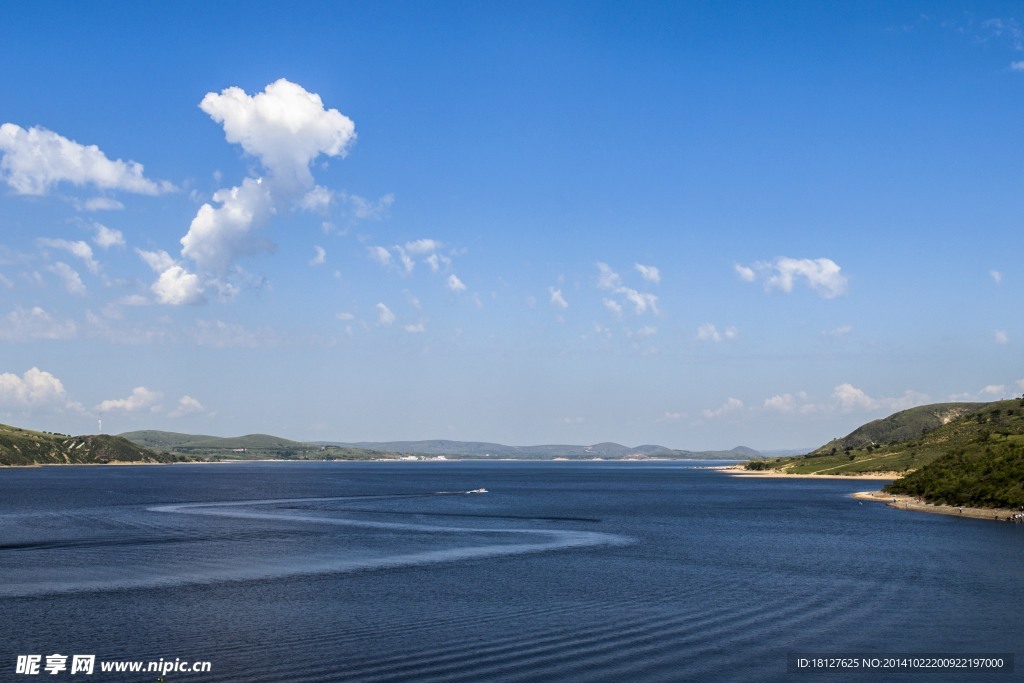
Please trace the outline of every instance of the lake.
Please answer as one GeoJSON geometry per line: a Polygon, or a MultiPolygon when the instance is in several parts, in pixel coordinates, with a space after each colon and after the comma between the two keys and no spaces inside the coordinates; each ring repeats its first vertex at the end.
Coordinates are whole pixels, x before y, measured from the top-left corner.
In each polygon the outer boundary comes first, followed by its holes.
{"type": "Polygon", "coordinates": [[[249,463],[163,466],[75,466],[0,470],[0,680],[154,681],[157,675],[100,673],[100,661],[209,661],[209,673],[169,672],[166,681],[329,683],[340,681],[490,681],[1009,680],[1021,674],[942,670],[927,673],[787,671],[787,657],[804,654],[886,657],[911,654],[1019,656],[1024,645],[1024,526],[902,511],[850,498],[850,493],[879,487],[871,481],[733,478],[686,462],[422,462],[414,463],[249,463]],[[95,674],[70,673],[71,654],[95,655],[95,674]],[[39,675],[18,675],[18,658],[40,655],[39,675]],[[50,676],[43,668],[50,654],[68,655],[68,668],[50,676]]]}

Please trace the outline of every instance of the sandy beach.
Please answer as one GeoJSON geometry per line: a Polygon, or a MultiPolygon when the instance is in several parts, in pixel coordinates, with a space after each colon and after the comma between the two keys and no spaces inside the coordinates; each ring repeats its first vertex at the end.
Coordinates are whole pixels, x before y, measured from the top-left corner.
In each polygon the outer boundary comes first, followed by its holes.
{"type": "Polygon", "coordinates": [[[852,494],[854,498],[886,503],[890,507],[898,509],[981,519],[1004,521],[1014,521],[1014,515],[1022,512],[1017,510],[1001,508],[981,508],[931,504],[913,496],[888,494],[881,491],[867,491],[852,494]]]}
{"type": "MultiPolygon", "coordinates": [[[[852,494],[855,499],[884,503],[896,509],[907,510],[962,517],[1001,521],[1024,521],[1013,516],[1024,512],[1024,510],[1001,508],[982,508],[932,504],[914,496],[888,494],[882,491],[865,491],[852,494]]],[[[880,472],[861,475],[794,474],[772,470],[767,471],[749,470],[744,469],[742,464],[724,466],[714,466],[706,468],[723,472],[732,476],[758,478],[805,478],[814,479],[831,478],[877,480],[893,480],[903,475],[898,472],[880,472]]]]}
{"type": "Polygon", "coordinates": [[[824,474],[797,474],[774,470],[746,470],[742,464],[707,467],[733,476],[759,478],[806,478],[819,479],[823,478],[834,479],[891,480],[902,476],[902,473],[894,472],[875,472],[860,474],[844,474],[840,475],[824,474]]]}

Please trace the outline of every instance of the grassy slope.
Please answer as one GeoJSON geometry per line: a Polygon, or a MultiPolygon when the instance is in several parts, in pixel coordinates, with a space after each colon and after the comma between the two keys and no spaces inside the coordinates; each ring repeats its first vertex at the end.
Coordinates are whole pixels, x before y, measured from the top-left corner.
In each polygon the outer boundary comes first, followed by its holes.
{"type": "Polygon", "coordinates": [[[264,458],[310,460],[362,460],[398,457],[394,454],[362,448],[335,446],[322,447],[318,444],[305,443],[265,434],[253,434],[235,437],[217,437],[206,435],[195,435],[153,430],[142,430],[119,435],[136,444],[205,459],[226,460],[247,460],[264,458]]]}
{"type": "MultiPolygon", "coordinates": [[[[1024,430],[1024,407],[1020,398],[987,404],[956,404],[971,406],[971,410],[960,417],[934,427],[912,438],[888,443],[875,442],[858,447],[838,447],[844,440],[834,441],[804,456],[781,458],[751,464],[750,468],[781,469],[793,473],[850,474],[873,472],[906,472],[918,469],[951,452],[976,452],[1003,442],[1019,447],[1024,430]]],[[[916,413],[918,430],[925,423],[924,416],[930,413],[943,414],[944,408],[954,404],[937,404],[913,409],[902,413],[916,413]]],[[[900,419],[901,412],[883,421],[876,421],[856,430],[847,439],[870,426],[874,430],[883,422],[902,430],[907,419],[900,419]]],[[[879,439],[885,439],[886,433],[875,431],[879,439]]]]}
{"type": "MultiPolygon", "coordinates": [[[[980,507],[1024,507],[1024,398],[979,405],[960,417],[907,440],[840,450],[837,446],[827,445],[805,456],[778,459],[747,464],[750,469],[780,469],[792,473],[851,474],[882,471],[907,473],[886,487],[889,492],[920,496],[929,502],[980,507]]],[[[901,420],[893,420],[889,424],[900,425],[901,420]]]]}
{"type": "Polygon", "coordinates": [[[979,507],[1024,508],[1024,398],[1017,400],[993,403],[965,418],[966,423],[956,430],[956,438],[950,438],[945,454],[917,470],[889,484],[884,489],[891,493],[901,493],[924,497],[928,502],[979,507]]]}
{"type": "Polygon", "coordinates": [[[165,453],[157,453],[138,446],[120,437],[105,435],[73,436],[28,430],[0,424],[0,464],[8,465],[57,464],[75,464],[121,462],[172,462],[177,459],[165,453]]]}
{"type": "Polygon", "coordinates": [[[839,450],[863,448],[872,444],[885,444],[911,440],[983,407],[986,403],[943,403],[915,407],[866,424],[858,428],[845,437],[830,442],[812,452],[812,455],[825,455],[834,449],[839,450]]]}

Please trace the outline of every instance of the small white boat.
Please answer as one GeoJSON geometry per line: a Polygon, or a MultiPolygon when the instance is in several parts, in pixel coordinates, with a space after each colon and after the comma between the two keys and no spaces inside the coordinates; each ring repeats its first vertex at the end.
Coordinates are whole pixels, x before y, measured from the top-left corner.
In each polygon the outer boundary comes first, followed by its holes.
{"type": "Polygon", "coordinates": [[[479,489],[472,490],[465,492],[468,494],[477,494],[488,493],[487,489],[483,488],[479,488],[479,489]]]}

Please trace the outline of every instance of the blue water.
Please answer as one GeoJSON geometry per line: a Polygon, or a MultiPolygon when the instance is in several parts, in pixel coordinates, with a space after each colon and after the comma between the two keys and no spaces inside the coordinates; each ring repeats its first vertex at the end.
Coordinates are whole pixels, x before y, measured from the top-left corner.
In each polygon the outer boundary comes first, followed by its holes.
{"type": "MultiPolygon", "coordinates": [[[[1024,653],[1024,527],[902,511],[848,497],[872,482],[733,478],[684,463],[451,462],[443,463],[261,463],[135,467],[56,467],[0,470],[0,680],[39,680],[14,674],[18,654],[95,653],[98,660],[209,660],[211,674],[168,674],[168,682],[502,681],[1017,680],[1021,675],[965,673],[787,673],[787,654],[1024,653]],[[462,493],[484,486],[487,494],[462,493]]],[[[153,681],[156,676],[70,675],[65,672],[44,679],[153,681]]]]}

